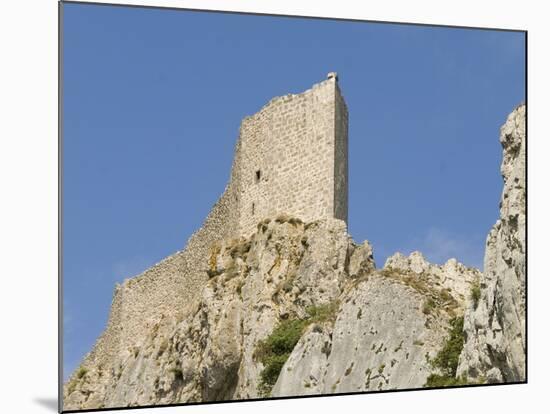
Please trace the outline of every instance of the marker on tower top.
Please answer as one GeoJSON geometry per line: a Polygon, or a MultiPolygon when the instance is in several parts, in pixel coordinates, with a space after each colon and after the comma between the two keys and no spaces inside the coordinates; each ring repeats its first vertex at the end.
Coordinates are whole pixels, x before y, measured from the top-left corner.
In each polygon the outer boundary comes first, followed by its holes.
{"type": "Polygon", "coordinates": [[[338,76],[337,72],[329,72],[327,75],[327,79],[332,79],[334,78],[337,82],[338,80],[338,76]]]}

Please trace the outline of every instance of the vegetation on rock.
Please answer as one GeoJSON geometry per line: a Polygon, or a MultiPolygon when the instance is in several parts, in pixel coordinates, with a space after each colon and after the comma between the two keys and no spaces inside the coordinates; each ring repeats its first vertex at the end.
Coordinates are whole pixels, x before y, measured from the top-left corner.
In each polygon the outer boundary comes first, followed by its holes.
{"type": "Polygon", "coordinates": [[[468,384],[464,378],[456,378],[456,374],[460,355],[462,351],[464,343],[463,332],[463,326],[464,320],[462,316],[458,318],[453,318],[450,322],[450,329],[449,336],[443,347],[431,362],[433,367],[437,369],[442,374],[431,374],[427,380],[426,387],[438,387],[464,385],[468,384]]]}
{"type": "Polygon", "coordinates": [[[259,387],[260,393],[264,396],[269,396],[272,388],[276,382],[283,366],[301,337],[306,327],[313,323],[334,322],[339,303],[338,302],[331,302],[331,303],[315,306],[310,306],[306,310],[308,316],[304,319],[289,319],[281,321],[271,334],[264,340],[258,342],[253,356],[265,366],[260,375],[260,382],[259,387]]]}
{"type": "Polygon", "coordinates": [[[78,370],[76,375],[78,379],[80,379],[84,377],[88,371],[89,370],[83,367],[80,367],[78,370]]]}
{"type": "Polygon", "coordinates": [[[472,286],[470,294],[471,300],[472,300],[474,305],[474,309],[476,309],[478,305],[481,294],[480,282],[477,278],[472,286]]]}
{"type": "Polygon", "coordinates": [[[304,329],[307,324],[307,320],[297,319],[283,320],[266,339],[258,343],[254,356],[265,366],[260,375],[260,391],[262,395],[268,396],[273,386],[276,382],[280,372],[284,364],[300,338],[304,329]]]}

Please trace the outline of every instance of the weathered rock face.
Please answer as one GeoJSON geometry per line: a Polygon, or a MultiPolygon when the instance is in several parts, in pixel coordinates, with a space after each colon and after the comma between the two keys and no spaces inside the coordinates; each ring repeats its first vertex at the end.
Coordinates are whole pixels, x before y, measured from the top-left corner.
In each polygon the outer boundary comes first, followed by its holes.
{"type": "Polygon", "coordinates": [[[113,363],[107,366],[88,364],[80,374],[76,373],[65,387],[65,409],[113,407],[255,398],[266,395],[261,389],[261,372],[265,367],[256,355],[259,343],[266,339],[283,320],[299,320],[307,322],[305,332],[285,363],[271,396],[422,387],[430,371],[429,358],[434,357],[445,339],[450,317],[463,313],[464,299],[462,292],[480,274],[453,261],[442,267],[428,264],[418,252],[408,258],[398,255],[391,257],[384,269],[376,272],[370,243],[355,244],[348,235],[344,221],[331,219],[305,224],[294,218],[281,216],[276,219],[260,222],[256,233],[248,239],[229,240],[212,247],[208,261],[210,278],[187,314],[175,313],[161,318],[135,345],[119,351],[113,363]],[[308,308],[331,304],[333,315],[319,323],[307,323],[308,308]]]}
{"type": "Polygon", "coordinates": [[[115,288],[108,322],[105,330],[97,340],[93,348],[85,357],[79,369],[74,372],[64,388],[64,409],[75,407],[101,408],[105,405],[105,396],[111,392],[107,384],[114,384],[119,378],[120,366],[136,349],[140,349],[151,330],[165,325],[168,318],[181,318],[189,312],[192,304],[197,301],[201,291],[207,281],[208,253],[212,244],[219,239],[230,237],[234,232],[232,201],[228,194],[224,194],[214,206],[200,229],[191,236],[184,250],[175,253],[133,278],[127,279],[115,288]],[[80,389],[80,393],[72,393],[76,389],[80,389]]]}
{"type": "Polygon", "coordinates": [[[454,258],[449,259],[443,266],[428,263],[420,252],[412,252],[408,258],[400,253],[397,253],[387,259],[385,265],[385,269],[418,274],[426,274],[433,280],[434,286],[446,289],[452,292],[456,296],[456,300],[463,306],[464,306],[473,285],[479,281],[481,273],[478,269],[466,266],[460,263],[454,258]]]}
{"type": "Polygon", "coordinates": [[[302,337],[283,367],[272,392],[274,396],[366,391],[423,387],[433,370],[430,362],[441,349],[446,338],[450,319],[462,314],[465,305],[463,292],[480,274],[476,269],[469,269],[453,260],[441,267],[427,263],[419,252],[415,252],[408,258],[398,253],[388,259],[383,270],[363,274],[359,279],[353,281],[339,299],[340,304],[335,322],[313,327],[302,337]]]}
{"type": "Polygon", "coordinates": [[[168,315],[153,326],[138,345],[121,351],[111,366],[86,365],[65,385],[65,409],[129,406],[183,402],[254,398],[258,396],[259,375],[263,367],[253,355],[258,342],[269,335],[279,321],[291,318],[304,318],[308,307],[330,303],[341,295],[351,272],[355,276],[375,269],[370,244],[355,245],[347,234],[345,222],[334,219],[328,219],[306,225],[297,219],[281,216],[274,220],[266,220],[258,225],[258,230],[251,238],[228,241],[213,247],[209,259],[209,280],[203,289],[197,304],[185,315],[168,315]]]}
{"type": "Polygon", "coordinates": [[[525,381],[525,305],[526,251],[525,247],[526,211],[525,171],[526,165],[525,105],[521,105],[512,112],[501,129],[500,140],[503,147],[503,158],[501,170],[504,181],[504,188],[501,199],[500,218],[490,231],[487,239],[483,275],[481,279],[479,301],[473,304],[467,309],[464,322],[465,344],[457,374],[473,379],[484,377],[490,382],[525,381]]]}

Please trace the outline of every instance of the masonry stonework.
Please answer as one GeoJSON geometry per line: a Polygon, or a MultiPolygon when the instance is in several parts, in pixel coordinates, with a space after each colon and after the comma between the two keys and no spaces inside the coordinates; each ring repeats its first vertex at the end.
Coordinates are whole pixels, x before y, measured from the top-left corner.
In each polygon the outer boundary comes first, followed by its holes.
{"type": "Polygon", "coordinates": [[[328,79],[299,94],[291,94],[273,99],[257,113],[244,119],[241,125],[230,182],[228,189],[233,194],[233,202],[238,211],[234,227],[238,236],[249,236],[262,219],[284,213],[297,217],[306,222],[328,217],[334,217],[347,221],[347,181],[348,177],[347,158],[347,108],[339,89],[336,73],[330,73],[328,79]]]}

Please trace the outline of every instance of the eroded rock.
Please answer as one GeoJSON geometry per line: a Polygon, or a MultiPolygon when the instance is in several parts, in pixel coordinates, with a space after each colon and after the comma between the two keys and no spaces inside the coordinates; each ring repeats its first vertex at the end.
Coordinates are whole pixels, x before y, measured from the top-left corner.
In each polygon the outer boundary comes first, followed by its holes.
{"type": "Polygon", "coordinates": [[[526,350],[525,325],[525,308],[526,252],[525,247],[526,213],[525,170],[526,166],[525,105],[521,105],[512,112],[501,129],[500,139],[503,149],[503,157],[501,168],[504,184],[500,206],[500,218],[492,228],[487,238],[483,274],[480,281],[480,298],[467,309],[464,322],[465,343],[457,375],[463,375],[472,380],[483,378],[490,382],[525,381],[525,354],[526,350]]]}
{"type": "Polygon", "coordinates": [[[400,254],[392,256],[381,271],[371,271],[367,276],[352,283],[339,299],[340,304],[334,324],[326,323],[320,327],[307,331],[298,343],[283,367],[272,392],[272,396],[318,394],[415,388],[424,387],[433,369],[430,361],[437,355],[448,335],[449,323],[452,318],[462,315],[465,304],[462,291],[452,290],[454,286],[466,286],[479,275],[479,271],[454,262],[444,267],[429,264],[417,251],[408,258],[400,254]],[[453,280],[449,288],[443,282],[447,280],[453,280]]]}

